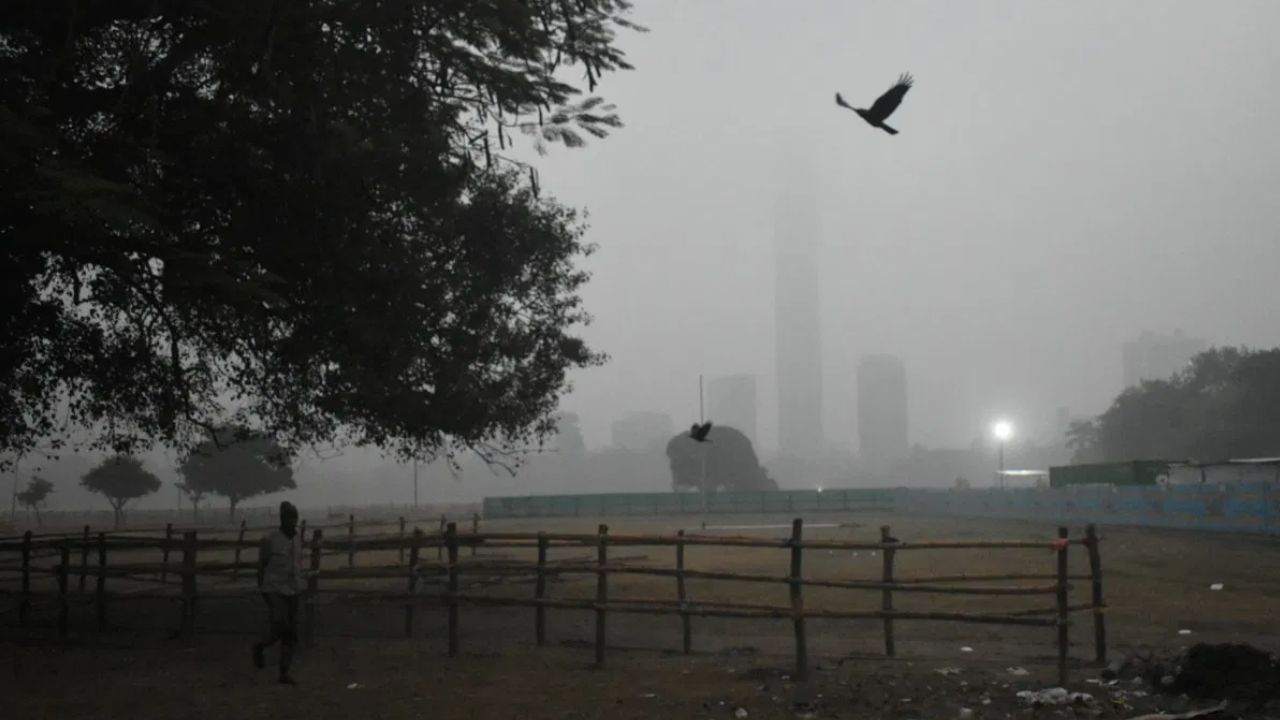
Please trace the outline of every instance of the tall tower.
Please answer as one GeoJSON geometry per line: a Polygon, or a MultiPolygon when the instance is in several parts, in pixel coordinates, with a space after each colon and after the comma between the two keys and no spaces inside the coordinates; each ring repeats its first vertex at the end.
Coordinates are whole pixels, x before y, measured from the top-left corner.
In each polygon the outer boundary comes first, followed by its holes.
{"type": "Polygon", "coordinates": [[[857,369],[857,414],[861,459],[878,473],[887,470],[895,461],[903,459],[908,453],[908,423],[905,367],[900,359],[891,355],[870,355],[862,358],[857,369]]]}
{"type": "Polygon", "coordinates": [[[819,298],[819,233],[815,203],[802,182],[788,183],[777,205],[775,234],[776,290],[775,305],[779,451],[782,458],[810,463],[819,463],[825,444],[822,420],[822,353],[819,298]]]}

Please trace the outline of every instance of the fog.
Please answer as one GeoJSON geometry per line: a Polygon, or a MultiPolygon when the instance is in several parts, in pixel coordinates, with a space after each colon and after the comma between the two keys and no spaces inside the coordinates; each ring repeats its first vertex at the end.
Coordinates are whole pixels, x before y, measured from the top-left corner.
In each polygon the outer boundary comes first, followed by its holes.
{"type": "MultiPolygon", "coordinates": [[[[1273,273],[1280,264],[1280,98],[1279,4],[1269,0],[1221,2],[844,2],[833,0],[641,0],[633,18],[652,30],[620,39],[636,70],[605,78],[599,92],[616,105],[627,127],[578,151],[558,147],[536,161],[544,191],[589,213],[589,240],[600,247],[585,263],[594,275],[583,296],[596,321],[583,332],[591,347],[609,353],[608,364],[575,373],[562,409],[577,414],[588,450],[610,445],[610,425],[631,410],[669,413],[678,429],[699,417],[698,377],[743,373],[756,376],[760,456],[777,454],[776,314],[794,310],[775,292],[776,265],[809,252],[816,258],[824,441],[836,453],[858,452],[855,366],[862,355],[889,352],[905,362],[910,443],[933,447],[968,447],[998,416],[1012,419],[1024,439],[1057,444],[1057,408],[1079,418],[1099,413],[1122,388],[1121,344],[1145,331],[1182,331],[1213,344],[1277,345],[1273,273]],[[889,137],[833,104],[836,90],[857,106],[869,106],[904,71],[917,79],[891,123],[902,134],[889,137]]],[[[409,500],[409,469],[354,450],[326,463],[311,455],[300,462],[299,486],[318,501],[409,500]]],[[[492,493],[550,491],[529,479],[470,468],[457,478],[438,465],[423,470],[423,498],[452,502],[492,493]]],[[[637,488],[600,478],[599,489],[664,489],[670,480],[660,476],[637,488]]],[[[69,504],[77,491],[62,483],[51,505],[69,504]]],[[[171,505],[172,490],[147,501],[171,505]]]]}

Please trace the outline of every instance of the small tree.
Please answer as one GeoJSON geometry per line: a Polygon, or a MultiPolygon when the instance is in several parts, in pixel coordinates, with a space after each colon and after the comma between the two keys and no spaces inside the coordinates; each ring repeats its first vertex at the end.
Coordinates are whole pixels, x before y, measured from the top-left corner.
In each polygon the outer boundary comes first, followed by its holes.
{"type": "Polygon", "coordinates": [[[185,483],[175,483],[175,485],[190,501],[192,505],[193,519],[198,521],[199,504],[204,499],[205,491],[199,488],[195,488],[185,483]]]}
{"type": "Polygon", "coordinates": [[[288,455],[277,443],[264,434],[237,426],[228,426],[217,429],[213,438],[197,445],[181,462],[178,469],[185,479],[183,486],[189,497],[196,497],[193,493],[218,495],[228,499],[232,520],[239,503],[245,499],[296,488],[288,455]]]}
{"type": "Polygon", "coordinates": [[[157,491],[161,488],[161,481],[143,466],[140,460],[131,456],[121,454],[107,459],[87,473],[81,480],[81,485],[90,491],[104,496],[111,504],[115,514],[115,525],[118,529],[123,519],[124,507],[129,501],[157,491]]]}
{"type": "Polygon", "coordinates": [[[17,498],[19,502],[30,511],[35,511],[38,526],[42,524],[40,512],[41,507],[53,490],[53,484],[49,481],[39,477],[33,477],[28,483],[24,490],[18,493],[17,498]]]}

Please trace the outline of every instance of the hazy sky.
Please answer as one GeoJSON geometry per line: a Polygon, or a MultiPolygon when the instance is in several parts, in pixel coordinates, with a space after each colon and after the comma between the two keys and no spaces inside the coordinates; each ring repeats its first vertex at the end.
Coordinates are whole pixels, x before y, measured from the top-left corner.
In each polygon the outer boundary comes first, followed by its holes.
{"type": "Polygon", "coordinates": [[[785,186],[813,193],[819,231],[826,430],[830,440],[856,448],[853,369],[860,354],[885,351],[903,356],[908,370],[912,441],[932,445],[966,445],[999,413],[1045,436],[1059,405],[1078,415],[1099,413],[1121,387],[1120,344],[1144,330],[1188,332],[1214,343],[1280,345],[1275,276],[1280,260],[1280,56],[1273,31],[1280,26],[1280,1],[1007,2],[795,0],[638,0],[635,17],[652,32],[621,38],[636,71],[608,77],[599,92],[617,105],[628,127],[580,152],[557,148],[539,163],[544,186],[565,203],[587,209],[598,253],[586,262],[595,275],[583,295],[596,320],[585,336],[613,359],[605,366],[577,373],[563,407],[581,414],[588,445],[607,444],[610,422],[628,410],[665,410],[681,425],[697,415],[696,374],[753,373],[759,377],[761,443],[767,452],[776,442],[774,354],[774,207],[785,186]],[[891,123],[902,133],[892,138],[833,105],[834,91],[865,108],[905,70],[918,79],[891,123]]]}

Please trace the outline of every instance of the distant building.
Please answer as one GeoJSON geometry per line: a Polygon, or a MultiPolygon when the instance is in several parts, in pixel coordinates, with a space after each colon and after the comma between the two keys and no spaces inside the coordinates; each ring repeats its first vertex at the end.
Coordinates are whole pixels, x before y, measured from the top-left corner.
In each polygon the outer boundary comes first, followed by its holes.
{"type": "Polygon", "coordinates": [[[820,458],[826,447],[822,416],[822,348],[819,294],[819,232],[816,207],[811,193],[805,193],[803,181],[789,186],[777,205],[775,236],[775,326],[779,455],[814,463],[820,458]]]}
{"type": "Polygon", "coordinates": [[[707,418],[713,420],[715,424],[729,426],[742,432],[754,445],[757,441],[757,401],[756,380],[753,375],[740,374],[719,377],[711,379],[708,384],[708,405],[707,418]]]}
{"type": "Polygon", "coordinates": [[[909,438],[905,368],[903,362],[895,356],[882,354],[862,357],[857,369],[857,407],[860,454],[864,464],[875,470],[882,471],[894,463],[908,457],[909,438]]]}
{"type": "Polygon", "coordinates": [[[1171,335],[1158,334],[1144,331],[1139,338],[1124,343],[1122,350],[1124,387],[1136,386],[1145,380],[1167,380],[1187,368],[1193,358],[1207,349],[1205,340],[1184,336],[1180,330],[1171,335]]]}
{"type": "Polygon", "coordinates": [[[616,448],[635,451],[644,451],[664,448],[668,440],[673,436],[675,431],[671,417],[667,414],[654,412],[629,412],[621,419],[613,422],[611,428],[611,444],[616,448]]]}

